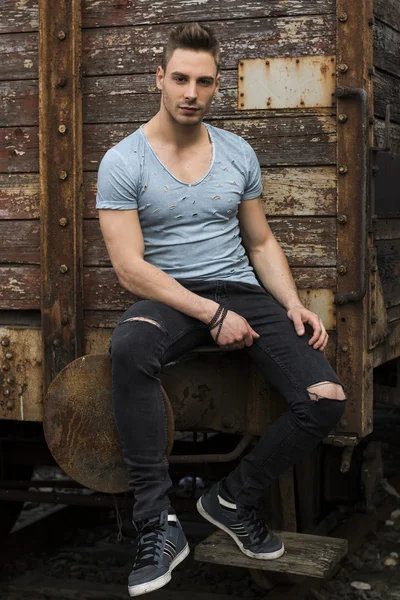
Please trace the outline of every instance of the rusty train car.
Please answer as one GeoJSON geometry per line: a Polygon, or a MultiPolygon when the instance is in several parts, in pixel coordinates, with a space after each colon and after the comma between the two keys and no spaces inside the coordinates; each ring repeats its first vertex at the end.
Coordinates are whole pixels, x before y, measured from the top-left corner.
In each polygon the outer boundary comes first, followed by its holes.
{"type": "MultiPolygon", "coordinates": [[[[349,400],[345,414],[335,430],[313,454],[283,476],[270,492],[270,519],[279,526],[292,531],[321,532],[331,508],[360,494],[366,504],[372,502],[373,486],[370,480],[354,492],[354,480],[362,483],[362,451],[374,431],[374,407],[377,402],[396,403],[400,349],[400,207],[398,198],[400,157],[400,4],[395,0],[204,0],[195,3],[190,0],[61,0],[54,5],[44,0],[2,0],[0,83],[2,95],[0,166],[0,421],[2,532],[9,530],[25,497],[12,481],[28,480],[33,466],[50,460],[48,446],[66,472],[94,489],[114,492],[126,489],[126,479],[111,430],[109,343],[113,328],[134,297],[120,286],[103,243],[95,207],[97,169],[104,152],[156,113],[159,103],[154,74],[171,24],[198,20],[215,26],[222,50],[222,86],[208,121],[242,135],[255,149],[262,168],[265,214],[287,256],[303,302],[321,316],[331,336],[326,354],[346,387],[349,400]],[[101,442],[95,436],[101,422],[105,433],[101,442]],[[96,472],[94,463],[104,461],[96,472]]],[[[240,353],[223,353],[206,347],[165,368],[162,380],[169,417],[170,450],[175,431],[216,432],[239,443],[211,456],[172,453],[171,463],[212,463],[216,469],[237,457],[286,406],[240,353]]]]}

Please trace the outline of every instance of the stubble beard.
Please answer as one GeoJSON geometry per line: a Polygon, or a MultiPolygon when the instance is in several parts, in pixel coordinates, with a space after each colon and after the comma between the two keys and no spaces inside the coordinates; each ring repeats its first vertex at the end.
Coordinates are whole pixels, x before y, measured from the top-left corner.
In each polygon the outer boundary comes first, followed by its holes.
{"type": "Polygon", "coordinates": [[[180,125],[187,126],[191,126],[198,125],[198,123],[202,121],[204,117],[207,113],[210,107],[210,106],[201,107],[194,115],[189,116],[181,115],[179,114],[180,108],[179,108],[182,103],[177,103],[175,107],[174,104],[165,89],[163,87],[162,99],[164,108],[167,111],[171,118],[173,120],[180,125]]]}

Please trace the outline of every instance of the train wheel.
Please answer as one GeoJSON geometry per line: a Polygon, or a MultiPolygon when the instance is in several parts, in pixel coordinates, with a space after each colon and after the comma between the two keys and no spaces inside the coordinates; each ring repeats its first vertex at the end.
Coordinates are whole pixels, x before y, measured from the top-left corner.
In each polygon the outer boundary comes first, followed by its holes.
{"type": "MultiPolygon", "coordinates": [[[[19,501],[10,501],[0,500],[0,541],[10,532],[18,518],[24,503],[19,501]]],[[[33,472],[33,467],[29,465],[3,465],[0,475],[0,480],[5,481],[30,480],[33,472]]]]}

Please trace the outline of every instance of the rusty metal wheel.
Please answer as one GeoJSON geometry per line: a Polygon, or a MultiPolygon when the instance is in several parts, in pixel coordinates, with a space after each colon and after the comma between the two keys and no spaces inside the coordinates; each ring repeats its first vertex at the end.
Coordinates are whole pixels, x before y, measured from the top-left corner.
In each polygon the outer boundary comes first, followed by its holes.
{"type": "MultiPolygon", "coordinates": [[[[46,396],[43,422],[45,438],[52,455],[63,470],[75,480],[87,487],[97,491],[109,493],[120,493],[128,490],[128,474],[125,468],[112,408],[111,367],[111,358],[109,354],[94,354],[81,357],[71,362],[61,371],[50,385],[46,396]]],[[[171,453],[174,437],[174,416],[167,394],[162,388],[168,428],[167,453],[171,453]]]]}

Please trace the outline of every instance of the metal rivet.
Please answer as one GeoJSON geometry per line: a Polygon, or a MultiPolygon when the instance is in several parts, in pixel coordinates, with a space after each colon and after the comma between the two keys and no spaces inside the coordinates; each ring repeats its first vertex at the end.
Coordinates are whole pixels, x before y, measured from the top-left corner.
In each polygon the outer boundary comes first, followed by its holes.
{"type": "Polygon", "coordinates": [[[5,396],[9,396],[10,394],[10,389],[6,387],[4,388],[3,389],[3,393],[5,396]]]}
{"type": "Polygon", "coordinates": [[[345,114],[339,114],[338,119],[340,123],[345,123],[348,119],[347,115],[345,114]]]}
{"type": "Polygon", "coordinates": [[[340,166],[339,168],[339,172],[342,176],[343,175],[348,173],[348,168],[345,166],[340,166]]]}
{"type": "Polygon", "coordinates": [[[66,37],[66,35],[64,31],[62,30],[61,29],[58,33],[58,37],[60,40],[64,40],[66,37]]]}
{"type": "Polygon", "coordinates": [[[2,368],[4,371],[8,371],[10,369],[10,365],[7,363],[3,363],[2,368]]]}
{"type": "Polygon", "coordinates": [[[270,63],[271,62],[267,60],[265,63],[268,67],[270,63]]]}
{"type": "Polygon", "coordinates": [[[240,93],[240,96],[243,97],[244,95],[244,93],[240,93]]]}
{"type": "Polygon", "coordinates": [[[376,324],[378,320],[378,319],[376,315],[372,315],[371,318],[371,324],[376,324]]]}
{"type": "Polygon", "coordinates": [[[297,65],[300,61],[299,59],[296,59],[296,60],[297,65]]]}
{"type": "Polygon", "coordinates": [[[340,346],[340,350],[344,353],[347,353],[349,349],[348,345],[346,344],[344,344],[340,346]]]}
{"type": "Polygon", "coordinates": [[[66,171],[60,171],[59,173],[59,177],[61,180],[65,180],[66,179],[68,175],[66,171]]]}
{"type": "Polygon", "coordinates": [[[66,77],[62,77],[58,79],[57,83],[57,87],[61,87],[61,88],[66,86],[67,82],[68,81],[66,77]]]}
{"type": "Polygon", "coordinates": [[[60,226],[64,227],[66,226],[68,222],[67,218],[63,217],[59,219],[59,222],[60,226]]]}
{"type": "Polygon", "coordinates": [[[347,22],[348,18],[348,17],[347,13],[344,12],[340,14],[338,18],[340,22],[347,22]]]}
{"type": "Polygon", "coordinates": [[[69,270],[68,266],[64,264],[63,263],[60,267],[60,272],[64,274],[69,270]]]}
{"type": "Polygon", "coordinates": [[[5,355],[6,358],[8,359],[12,359],[13,357],[13,353],[11,351],[7,351],[5,355]]]}
{"type": "Polygon", "coordinates": [[[344,224],[347,223],[347,219],[348,220],[346,215],[342,214],[343,215],[338,215],[337,220],[340,224],[344,224]]]}
{"type": "Polygon", "coordinates": [[[301,100],[300,103],[300,105],[304,105],[305,104],[304,100],[301,100]]]}
{"type": "Polygon", "coordinates": [[[348,269],[346,264],[340,264],[338,267],[338,273],[342,275],[346,274],[348,269]]]}
{"type": "Polygon", "coordinates": [[[60,346],[60,342],[56,337],[53,341],[53,346],[58,347],[60,346]]]}
{"type": "Polygon", "coordinates": [[[9,338],[5,337],[1,340],[2,347],[3,346],[9,346],[10,342],[9,338]]]}
{"type": "Polygon", "coordinates": [[[65,326],[66,325],[68,324],[69,320],[67,317],[63,317],[61,320],[61,324],[65,326]]]}
{"type": "Polygon", "coordinates": [[[339,72],[344,73],[346,73],[348,70],[348,65],[347,65],[343,63],[338,66],[338,68],[339,72]]]}
{"type": "Polygon", "coordinates": [[[61,134],[65,134],[67,130],[67,128],[64,124],[60,124],[58,128],[58,130],[61,134]]]}
{"type": "Polygon", "coordinates": [[[15,378],[13,376],[9,376],[8,378],[7,376],[7,383],[12,384],[15,382],[15,378]]]}
{"type": "Polygon", "coordinates": [[[240,65],[240,66],[244,66],[244,64],[241,60],[240,65]]]}
{"type": "Polygon", "coordinates": [[[6,406],[8,410],[12,410],[14,407],[14,402],[12,400],[8,400],[10,401],[7,401],[6,406]]]}
{"type": "Polygon", "coordinates": [[[335,58],[332,57],[331,60],[331,62],[335,62],[335,58]]]}
{"type": "Polygon", "coordinates": [[[240,76],[240,80],[243,81],[244,79],[244,77],[242,76],[240,76]]]}
{"type": "Polygon", "coordinates": [[[241,103],[240,106],[243,107],[244,107],[244,103],[241,103]]]}

